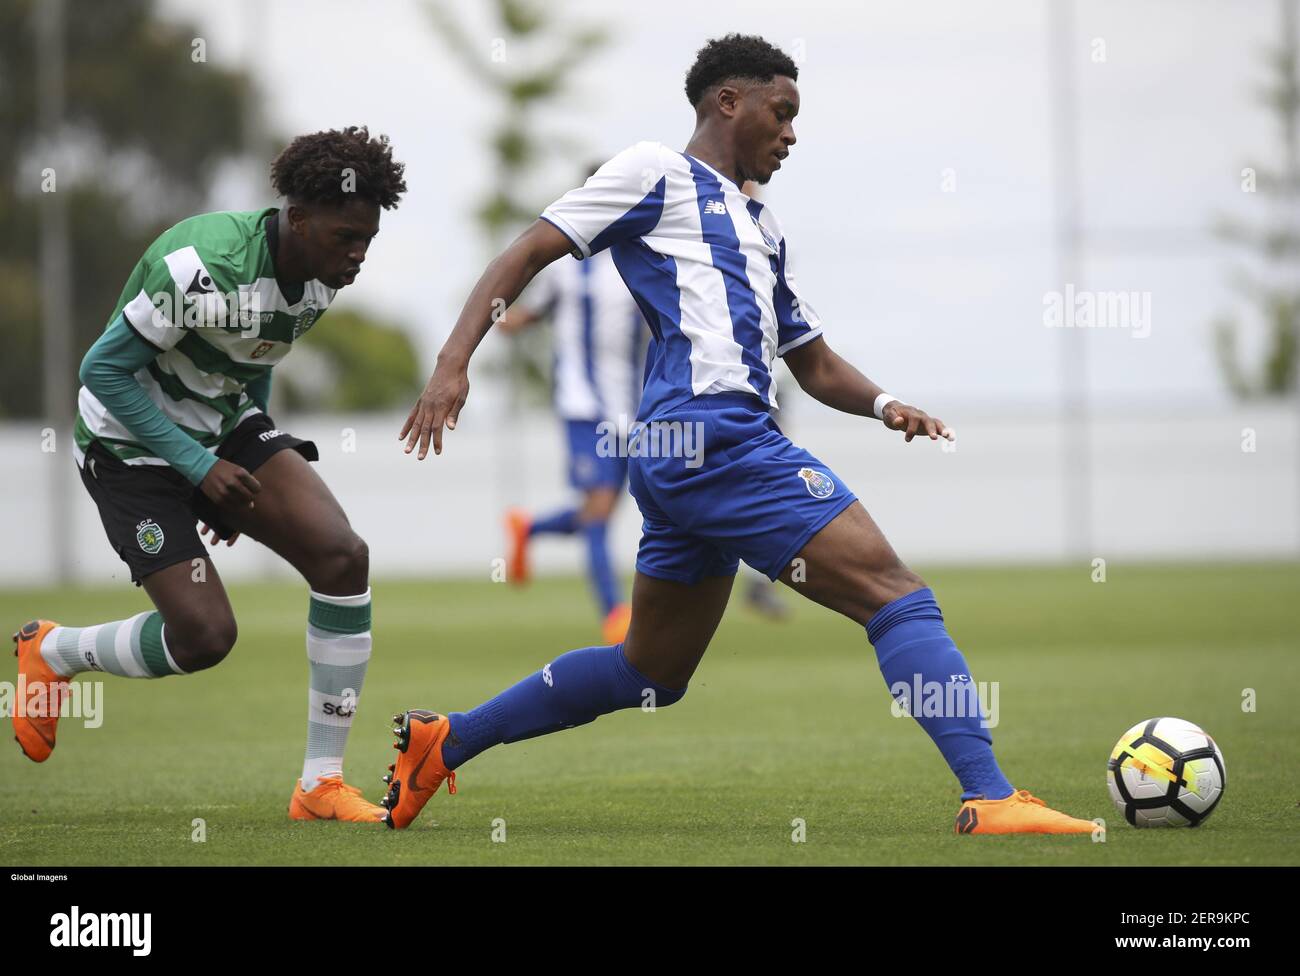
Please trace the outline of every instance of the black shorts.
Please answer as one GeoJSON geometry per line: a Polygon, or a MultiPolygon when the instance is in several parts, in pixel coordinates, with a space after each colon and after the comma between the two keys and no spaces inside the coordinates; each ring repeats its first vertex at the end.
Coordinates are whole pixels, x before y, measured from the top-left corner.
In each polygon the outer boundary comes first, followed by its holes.
{"type": "MultiPolygon", "coordinates": [[[[109,541],[130,570],[133,581],[139,586],[143,577],[174,564],[206,556],[206,548],[195,524],[201,520],[225,539],[235,534],[216,505],[177,471],[164,465],[127,465],[96,441],[91,442],[81,469],[82,480],[97,506],[109,541]]],[[[253,472],[278,451],[294,449],[310,462],[319,460],[317,445],[278,430],[269,416],[256,412],[242,421],[217,448],[216,456],[253,472]]]]}

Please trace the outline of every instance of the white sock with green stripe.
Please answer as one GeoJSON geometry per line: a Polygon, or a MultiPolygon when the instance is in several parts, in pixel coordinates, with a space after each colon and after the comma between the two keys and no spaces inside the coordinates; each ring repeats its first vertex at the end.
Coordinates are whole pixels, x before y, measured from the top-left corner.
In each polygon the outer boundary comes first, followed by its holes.
{"type": "Polygon", "coordinates": [[[371,653],[371,596],[369,588],[365,593],[354,596],[332,596],[311,592],[306,644],[310,675],[307,747],[302,776],[303,791],[311,792],[325,776],[341,776],[345,746],[360,695],[371,653]]]}
{"type": "Polygon", "coordinates": [[[184,673],[172,659],[163,636],[163,621],[158,611],[149,611],[124,620],[80,628],[59,626],[50,630],[42,641],[40,651],[45,663],[59,675],[66,677],[93,670],[130,678],[154,678],[184,673]]]}

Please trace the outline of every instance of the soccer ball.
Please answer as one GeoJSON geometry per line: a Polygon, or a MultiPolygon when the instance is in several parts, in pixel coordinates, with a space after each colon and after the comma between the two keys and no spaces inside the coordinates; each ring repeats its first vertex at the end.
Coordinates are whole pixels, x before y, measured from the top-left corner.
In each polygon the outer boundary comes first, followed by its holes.
{"type": "Polygon", "coordinates": [[[1112,799],[1127,821],[1135,827],[1197,827],[1207,819],[1221,800],[1226,787],[1226,774],[1223,756],[1214,740],[1197,725],[1175,718],[1164,717],[1147,720],[1130,728],[1115,746],[1108,763],[1107,782],[1112,799]]]}

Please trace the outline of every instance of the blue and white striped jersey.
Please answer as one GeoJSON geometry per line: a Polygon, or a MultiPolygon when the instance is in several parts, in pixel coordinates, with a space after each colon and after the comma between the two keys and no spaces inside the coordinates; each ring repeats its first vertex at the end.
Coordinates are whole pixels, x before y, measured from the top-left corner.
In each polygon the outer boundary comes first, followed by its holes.
{"type": "Polygon", "coordinates": [[[644,358],[649,336],[643,317],[607,251],[581,262],[566,258],[552,263],[535,278],[526,298],[538,311],[549,311],[554,325],[554,373],[555,403],[558,414],[567,420],[627,422],[635,418],[642,387],[644,358]]]}
{"type": "Polygon", "coordinates": [[[697,159],[654,142],[640,142],[615,156],[580,186],[553,203],[541,215],[573,241],[575,257],[586,258],[609,247],[616,266],[654,334],[638,418],[645,421],[697,395],[730,392],[752,393],[774,408],[776,396],[771,370],[773,360],[821,334],[820,319],[797,292],[785,240],[771,209],[747,197],[734,182],[697,159]]]}

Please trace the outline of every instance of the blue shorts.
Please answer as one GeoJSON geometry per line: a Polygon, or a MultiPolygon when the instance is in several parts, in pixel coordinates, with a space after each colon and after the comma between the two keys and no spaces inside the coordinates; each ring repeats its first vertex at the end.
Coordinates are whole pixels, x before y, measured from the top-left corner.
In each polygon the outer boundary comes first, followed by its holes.
{"type": "Polygon", "coordinates": [[[838,477],[810,453],[794,445],[780,430],[760,399],[747,394],[727,393],[700,396],[653,419],[629,444],[630,489],[644,518],[636,570],[652,577],[693,584],[705,577],[735,574],[740,559],[775,580],[816,533],[857,499],[838,477]]]}
{"type": "Polygon", "coordinates": [[[618,441],[616,437],[608,438],[603,457],[600,448],[602,436],[598,429],[599,421],[565,420],[569,450],[569,480],[573,488],[584,491],[602,487],[621,489],[627,476],[628,460],[617,451],[618,441]]]}

